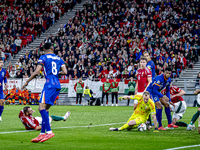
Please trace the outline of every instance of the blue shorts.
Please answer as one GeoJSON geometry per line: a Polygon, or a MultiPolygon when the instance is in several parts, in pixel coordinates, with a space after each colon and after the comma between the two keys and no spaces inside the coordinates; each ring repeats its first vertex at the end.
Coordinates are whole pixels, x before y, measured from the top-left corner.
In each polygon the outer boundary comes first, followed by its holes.
{"type": "Polygon", "coordinates": [[[41,95],[39,103],[41,103],[53,105],[55,100],[56,100],[56,98],[59,94],[60,93],[60,89],[52,88],[44,88],[41,94],[41,95]]]}
{"type": "Polygon", "coordinates": [[[0,99],[4,99],[4,93],[2,92],[0,92],[0,99]]]}
{"type": "Polygon", "coordinates": [[[156,95],[151,94],[152,99],[154,102],[155,103],[159,101],[160,101],[158,96],[156,95]]]}

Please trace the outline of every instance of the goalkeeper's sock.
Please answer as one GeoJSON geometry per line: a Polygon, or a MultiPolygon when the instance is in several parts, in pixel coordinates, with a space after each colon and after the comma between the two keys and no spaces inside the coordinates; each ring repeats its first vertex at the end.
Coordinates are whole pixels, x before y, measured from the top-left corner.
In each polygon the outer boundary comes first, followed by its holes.
{"type": "Polygon", "coordinates": [[[200,115],[200,111],[197,111],[193,116],[191,120],[190,124],[193,125],[199,116],[200,115]]]}
{"type": "Polygon", "coordinates": [[[167,117],[168,123],[169,124],[173,123],[172,122],[171,116],[171,112],[169,107],[165,107],[165,112],[167,117]]]}
{"type": "Polygon", "coordinates": [[[159,127],[163,126],[162,125],[162,109],[157,109],[157,113],[156,114],[157,120],[159,124],[159,127]]]}
{"type": "Polygon", "coordinates": [[[0,118],[2,114],[4,109],[4,106],[0,106],[0,118]]]}
{"type": "Polygon", "coordinates": [[[126,129],[130,127],[128,124],[124,124],[122,127],[118,128],[118,132],[119,131],[126,129]]]}
{"type": "Polygon", "coordinates": [[[188,124],[184,122],[179,121],[179,123],[177,120],[176,125],[182,127],[187,127],[188,124]]]}
{"type": "Polygon", "coordinates": [[[57,121],[64,120],[64,117],[52,115],[53,116],[51,116],[54,121],[57,121]]]}

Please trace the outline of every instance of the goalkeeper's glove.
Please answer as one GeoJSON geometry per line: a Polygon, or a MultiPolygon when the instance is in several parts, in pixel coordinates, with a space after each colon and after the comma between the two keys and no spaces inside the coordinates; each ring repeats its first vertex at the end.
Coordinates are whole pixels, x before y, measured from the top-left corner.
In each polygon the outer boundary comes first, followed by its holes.
{"type": "Polygon", "coordinates": [[[119,100],[120,101],[124,100],[124,97],[120,97],[118,98],[119,100]]]}
{"type": "Polygon", "coordinates": [[[156,129],[152,132],[159,132],[158,129],[159,128],[154,128],[156,129]]]}

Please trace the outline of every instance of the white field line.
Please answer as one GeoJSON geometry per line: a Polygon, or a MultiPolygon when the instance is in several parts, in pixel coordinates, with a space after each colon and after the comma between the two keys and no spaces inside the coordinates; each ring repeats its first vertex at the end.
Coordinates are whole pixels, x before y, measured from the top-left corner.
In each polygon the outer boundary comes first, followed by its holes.
{"type": "MultiPolygon", "coordinates": [[[[56,129],[71,128],[84,128],[91,127],[106,126],[110,125],[123,124],[127,122],[119,122],[121,123],[116,123],[104,124],[94,125],[80,126],[75,126],[61,127],[55,127],[51,129],[56,129]]],[[[14,131],[4,132],[0,132],[0,134],[4,134],[17,133],[28,132],[33,131],[37,131],[35,130],[23,130],[21,131],[14,131]]]]}
{"type": "Polygon", "coordinates": [[[193,145],[187,146],[179,147],[167,149],[164,150],[175,150],[182,149],[195,147],[199,147],[200,145],[200,144],[198,145],[193,145]]]}

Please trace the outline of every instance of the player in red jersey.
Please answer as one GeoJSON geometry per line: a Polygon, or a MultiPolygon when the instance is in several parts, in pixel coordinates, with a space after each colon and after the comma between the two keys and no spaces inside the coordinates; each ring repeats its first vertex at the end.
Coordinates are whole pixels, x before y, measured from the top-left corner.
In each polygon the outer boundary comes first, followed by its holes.
{"type": "MultiPolygon", "coordinates": [[[[20,111],[19,116],[20,119],[24,125],[27,130],[35,130],[39,131],[41,130],[42,118],[40,117],[33,117],[32,114],[36,111],[32,110],[32,108],[28,106],[27,106],[23,108],[24,109],[20,111]]],[[[66,116],[61,117],[63,116],[57,116],[51,115],[53,116],[49,117],[49,123],[51,123],[53,121],[59,121],[61,120],[66,121],[66,120],[70,115],[70,111],[69,111],[64,115],[66,116]]]]}
{"type": "MultiPolygon", "coordinates": [[[[173,117],[172,124],[175,125],[183,127],[187,127],[187,123],[179,121],[178,123],[178,120],[180,120],[185,112],[187,107],[186,103],[182,97],[185,93],[185,91],[179,88],[171,83],[170,86],[170,93],[171,101],[174,103],[175,107],[171,105],[170,106],[172,112],[174,112],[173,115],[173,117]]],[[[166,95],[166,89],[164,89],[160,92],[164,95],[166,95]]]]}
{"type": "MultiPolygon", "coordinates": [[[[144,57],[141,57],[140,60],[139,65],[140,63],[140,68],[138,69],[136,74],[137,76],[137,80],[136,84],[135,95],[142,95],[145,90],[146,92],[146,88],[148,87],[152,80],[152,77],[150,69],[146,67],[147,61],[148,60],[144,57]]],[[[137,106],[138,101],[135,100],[134,103],[134,111],[137,106]]]]}

